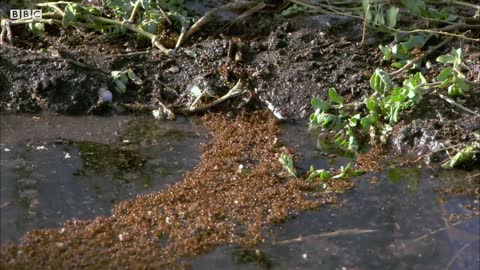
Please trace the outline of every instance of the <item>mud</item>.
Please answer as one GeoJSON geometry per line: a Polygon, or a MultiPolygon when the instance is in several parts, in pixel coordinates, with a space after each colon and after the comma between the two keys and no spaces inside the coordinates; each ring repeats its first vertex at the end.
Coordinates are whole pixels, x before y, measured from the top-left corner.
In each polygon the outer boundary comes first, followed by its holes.
{"type": "MultiPolygon", "coordinates": [[[[395,153],[399,155],[414,157],[425,157],[423,161],[435,164],[446,160],[449,156],[447,150],[458,149],[471,142],[480,140],[480,117],[475,116],[455,109],[449,103],[436,97],[427,95],[421,103],[411,111],[412,115],[403,122],[396,126],[392,135],[391,145],[395,153]]],[[[473,93],[462,102],[466,107],[476,111],[480,111],[480,95],[473,93]]],[[[480,168],[480,157],[475,157],[466,168],[480,168]]]]}

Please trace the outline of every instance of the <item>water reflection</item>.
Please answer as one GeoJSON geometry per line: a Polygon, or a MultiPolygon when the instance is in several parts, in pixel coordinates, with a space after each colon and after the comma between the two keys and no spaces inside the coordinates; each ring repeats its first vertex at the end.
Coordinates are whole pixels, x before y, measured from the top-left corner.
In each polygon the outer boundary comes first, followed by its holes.
{"type": "Polygon", "coordinates": [[[84,124],[85,118],[74,118],[66,116],[47,116],[34,121],[28,116],[16,116],[2,115],[1,162],[0,166],[1,178],[0,200],[1,228],[1,243],[10,240],[18,240],[27,231],[35,228],[54,227],[71,218],[85,219],[110,214],[110,210],[116,202],[134,197],[138,194],[160,189],[181,179],[184,172],[193,168],[199,157],[199,143],[205,142],[205,132],[199,125],[193,125],[185,119],[181,119],[176,122],[164,122],[152,120],[151,117],[119,118],[88,118],[89,131],[83,126],[79,132],[92,132],[97,137],[109,137],[108,141],[82,134],[75,135],[77,125],[84,124]],[[63,125],[57,129],[47,130],[43,134],[29,133],[33,125],[38,125],[40,130],[53,120],[63,125]],[[6,124],[12,134],[4,134],[6,124]],[[104,135],[96,128],[105,126],[104,135]],[[15,137],[16,133],[23,134],[20,139],[15,137]]]}

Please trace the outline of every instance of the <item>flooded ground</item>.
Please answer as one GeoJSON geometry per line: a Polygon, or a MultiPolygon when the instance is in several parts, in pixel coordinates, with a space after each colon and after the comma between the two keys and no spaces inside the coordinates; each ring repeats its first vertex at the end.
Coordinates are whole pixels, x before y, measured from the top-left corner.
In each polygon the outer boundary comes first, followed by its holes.
{"type": "Polygon", "coordinates": [[[1,114],[1,121],[1,243],[11,240],[17,241],[27,230],[49,227],[57,227],[69,218],[90,219],[100,215],[109,215],[114,204],[125,199],[132,199],[138,194],[161,189],[181,179],[184,172],[193,168],[199,157],[199,144],[206,141],[205,132],[202,127],[191,123],[186,118],[171,122],[157,122],[149,116],[78,117],[58,116],[50,114],[32,116],[26,115],[21,116],[1,114]]]}
{"type": "MultiPolygon", "coordinates": [[[[480,269],[480,220],[478,215],[479,201],[469,196],[451,196],[435,190],[456,186],[467,185],[469,177],[478,177],[479,171],[468,172],[460,171],[443,171],[439,174],[427,168],[413,168],[387,168],[372,180],[373,175],[364,175],[355,180],[356,186],[352,191],[343,195],[341,204],[305,213],[280,225],[271,227],[269,239],[257,248],[261,251],[240,249],[233,247],[221,247],[208,254],[190,260],[193,269],[440,269],[480,269]]],[[[287,143],[303,156],[303,160],[298,164],[303,170],[308,170],[310,164],[314,164],[316,169],[343,165],[349,162],[347,158],[326,159],[315,147],[315,143],[305,131],[305,125],[288,124],[281,127],[287,143]]]]}
{"type": "MultiPolygon", "coordinates": [[[[478,171],[443,171],[438,173],[426,168],[388,168],[376,175],[365,175],[355,179],[356,188],[340,197],[340,203],[302,214],[279,225],[271,226],[267,239],[254,250],[239,249],[235,247],[220,247],[204,255],[188,259],[193,269],[428,269],[478,269],[480,265],[479,200],[471,196],[453,196],[437,191],[455,185],[464,185],[470,177],[478,176],[478,171]]],[[[113,205],[122,200],[132,198],[137,194],[159,190],[180,180],[183,173],[193,168],[198,161],[200,143],[206,141],[206,132],[201,126],[183,119],[172,122],[157,122],[148,117],[72,117],[48,115],[33,116],[1,115],[1,243],[10,240],[18,241],[25,232],[35,228],[58,227],[69,218],[88,219],[101,215],[109,215],[113,205]]],[[[304,125],[289,123],[281,126],[285,143],[303,157],[297,165],[304,171],[312,164],[317,168],[338,167],[347,163],[349,158],[324,156],[316,148],[304,125]]]]}

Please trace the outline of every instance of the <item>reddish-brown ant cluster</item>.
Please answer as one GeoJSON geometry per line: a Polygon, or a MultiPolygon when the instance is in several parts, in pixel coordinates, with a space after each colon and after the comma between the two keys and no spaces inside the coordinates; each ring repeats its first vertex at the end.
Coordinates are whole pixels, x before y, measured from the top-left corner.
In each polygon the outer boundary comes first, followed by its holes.
{"type": "Polygon", "coordinates": [[[178,267],[179,258],[200,254],[215,246],[230,244],[245,246],[253,246],[263,239],[264,230],[269,223],[282,222],[290,216],[305,210],[314,208],[332,199],[321,196],[306,196],[306,192],[314,190],[317,185],[302,179],[290,178],[286,179],[279,176],[282,169],[277,159],[281,146],[278,142],[277,136],[279,132],[275,119],[268,113],[253,113],[230,120],[220,115],[211,115],[204,117],[205,124],[212,132],[212,140],[205,148],[200,162],[193,171],[186,173],[184,180],[162,191],[139,196],[135,200],[121,202],[114,209],[111,217],[101,217],[88,221],[68,221],[61,229],[45,229],[33,231],[27,234],[19,245],[11,244],[1,247],[1,267],[7,269],[37,269],[108,268],[131,268],[144,267],[149,268],[178,267]]]}

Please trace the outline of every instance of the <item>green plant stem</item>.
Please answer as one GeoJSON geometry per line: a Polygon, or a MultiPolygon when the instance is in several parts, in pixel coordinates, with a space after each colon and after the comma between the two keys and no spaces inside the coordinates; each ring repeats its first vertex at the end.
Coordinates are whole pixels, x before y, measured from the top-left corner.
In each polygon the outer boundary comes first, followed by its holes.
{"type": "Polygon", "coordinates": [[[183,113],[192,113],[206,110],[227,100],[231,98],[236,97],[244,93],[244,91],[242,88],[243,85],[240,79],[235,85],[235,86],[228,91],[228,93],[221,97],[207,104],[193,108],[181,109],[180,111],[183,113]]]}
{"type": "Polygon", "coordinates": [[[35,5],[40,7],[41,6],[46,6],[59,4],[62,5],[75,4],[79,4],[74,2],[68,1],[58,1],[56,2],[52,2],[40,3],[36,3],[35,5]]]}
{"type": "Polygon", "coordinates": [[[141,3],[141,0],[137,0],[134,6],[130,17],[128,21],[131,23],[135,22],[134,21],[134,18],[136,14],[141,3]]]}
{"type": "Polygon", "coordinates": [[[174,25],[173,24],[168,15],[164,10],[158,1],[155,0],[155,1],[157,4],[157,6],[160,11],[162,15],[167,21],[170,25],[174,25]]]}
{"type": "Polygon", "coordinates": [[[9,38],[8,34],[7,34],[9,30],[8,31],[9,27],[10,26],[3,26],[3,23],[2,25],[2,29],[0,33],[0,45],[3,45],[5,39],[7,39],[8,43],[12,44],[11,43],[11,38],[9,38]]]}
{"type": "MultiPolygon", "coordinates": [[[[137,33],[146,37],[151,40],[152,44],[165,54],[171,56],[176,55],[175,51],[170,49],[165,48],[157,39],[157,36],[151,33],[144,31],[134,24],[130,24],[125,22],[122,22],[111,19],[106,18],[93,15],[88,15],[90,16],[85,17],[94,21],[109,24],[120,26],[137,33]]],[[[48,6],[53,8],[64,17],[64,12],[55,5],[60,4],[65,5],[69,4],[73,4],[73,2],[68,2],[61,1],[57,2],[39,3],[38,2],[37,6],[42,7],[48,6]]],[[[75,24],[84,27],[91,28],[91,25],[85,24],[79,22],[75,22],[75,24]]],[[[134,12],[132,12],[131,20],[136,12],[134,7],[134,12]]],[[[136,1],[136,6],[137,8],[141,1],[136,1]]]]}
{"type": "Polygon", "coordinates": [[[88,17],[94,21],[101,22],[103,23],[116,25],[120,26],[144,36],[151,40],[152,44],[162,51],[165,54],[171,56],[175,56],[176,54],[174,50],[168,49],[163,46],[157,39],[157,36],[151,33],[144,31],[134,24],[126,23],[127,22],[122,22],[111,19],[106,18],[92,15],[88,16],[88,17]]]}
{"type": "Polygon", "coordinates": [[[427,56],[435,51],[440,48],[447,43],[453,38],[450,37],[448,38],[447,38],[435,46],[429,49],[428,51],[421,55],[409,61],[406,65],[399,69],[389,74],[392,77],[396,76],[400,74],[406,70],[409,69],[418,62],[425,58],[427,56]]]}
{"type": "Polygon", "coordinates": [[[452,99],[439,93],[438,92],[439,97],[443,99],[452,105],[453,105],[462,110],[469,113],[474,115],[478,117],[480,117],[480,114],[460,104],[456,102],[452,99]]]}
{"type": "Polygon", "coordinates": [[[20,20],[10,21],[11,25],[18,25],[32,23],[39,23],[50,24],[56,23],[61,24],[61,21],[53,19],[29,19],[25,20],[20,20]]]}
{"type": "Polygon", "coordinates": [[[65,15],[63,10],[58,7],[57,4],[70,4],[73,2],[47,2],[45,3],[41,3],[35,4],[39,7],[49,7],[54,9],[63,16],[65,15]]]}

